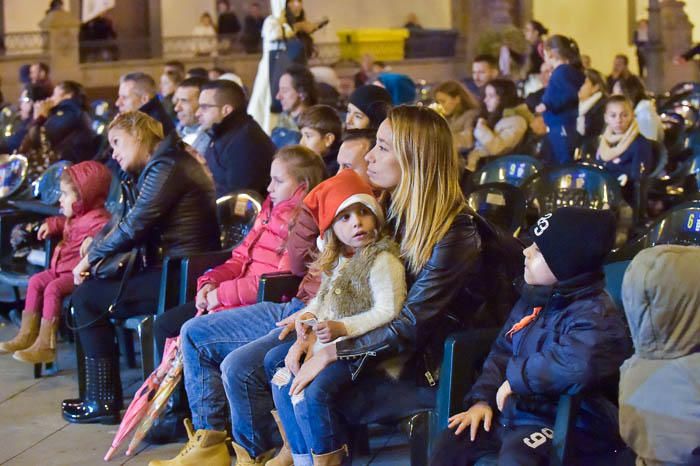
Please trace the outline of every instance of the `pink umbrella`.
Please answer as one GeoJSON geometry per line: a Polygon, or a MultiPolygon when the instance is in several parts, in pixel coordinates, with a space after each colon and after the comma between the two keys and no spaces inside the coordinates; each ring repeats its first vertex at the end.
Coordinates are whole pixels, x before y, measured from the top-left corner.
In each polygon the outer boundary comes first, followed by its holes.
{"type": "MultiPolygon", "coordinates": [[[[166,340],[162,362],[159,366],[146,380],[136,393],[132,401],[124,414],[122,421],[111,445],[107,453],[104,458],[105,461],[109,461],[123,440],[136,426],[146,413],[161,385],[166,378],[179,353],[178,349],[180,345],[179,337],[166,340]]],[[[180,369],[182,366],[181,355],[180,358],[180,369]]]]}
{"type": "Polygon", "coordinates": [[[153,398],[148,409],[142,419],[140,424],[135,431],[132,439],[128,446],[126,453],[127,456],[134,452],[166,405],[168,399],[177,385],[180,381],[182,376],[183,363],[182,354],[179,347],[177,353],[174,359],[171,367],[153,398]]]}

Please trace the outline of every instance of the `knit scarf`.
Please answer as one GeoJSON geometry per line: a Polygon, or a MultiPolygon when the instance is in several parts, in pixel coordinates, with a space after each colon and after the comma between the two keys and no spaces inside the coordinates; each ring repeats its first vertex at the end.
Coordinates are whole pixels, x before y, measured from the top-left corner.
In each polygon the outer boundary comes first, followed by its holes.
{"type": "Polygon", "coordinates": [[[582,135],[586,134],[585,133],[585,117],[588,112],[602,97],[602,92],[598,91],[579,103],[579,107],[577,121],[577,132],[582,135]]]}
{"type": "Polygon", "coordinates": [[[598,150],[597,157],[605,162],[609,162],[621,156],[629,147],[636,138],[639,133],[639,129],[636,119],[633,119],[632,123],[625,133],[621,134],[614,134],[611,127],[607,126],[601,138],[601,141],[598,150]]]}

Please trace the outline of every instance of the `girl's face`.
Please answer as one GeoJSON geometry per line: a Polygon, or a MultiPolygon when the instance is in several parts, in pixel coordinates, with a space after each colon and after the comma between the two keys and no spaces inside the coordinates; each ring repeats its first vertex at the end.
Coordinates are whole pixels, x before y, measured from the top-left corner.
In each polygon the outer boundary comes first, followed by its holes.
{"type": "Polygon", "coordinates": [[[382,189],[392,190],[398,185],[401,179],[402,173],[398,158],[393,149],[393,132],[388,119],[382,122],[377,132],[377,140],[376,145],[366,154],[365,159],[368,164],[367,173],[372,185],[382,189]]]}
{"type": "Polygon", "coordinates": [[[523,253],[525,257],[524,264],[524,278],[526,283],[530,285],[540,285],[547,286],[555,284],[558,281],[550,269],[535,242],[533,244],[524,250],[523,253]]]}
{"type": "Polygon", "coordinates": [[[525,26],[523,31],[525,38],[528,42],[532,44],[536,44],[540,37],[538,32],[536,28],[529,21],[525,26]]]}
{"type": "Polygon", "coordinates": [[[60,184],[60,195],[59,200],[60,210],[63,215],[68,218],[70,218],[74,215],[73,209],[73,205],[78,199],[78,195],[74,188],[71,184],[61,181],[60,184]]]}
{"type": "Polygon", "coordinates": [[[274,206],[291,198],[298,188],[300,184],[289,172],[287,163],[277,159],[272,162],[270,173],[271,180],[267,188],[271,200],[274,206]]]}
{"type": "Polygon", "coordinates": [[[334,135],[330,133],[323,135],[317,130],[307,127],[303,127],[301,130],[301,139],[299,144],[311,150],[322,157],[326,154],[333,143],[334,139],[334,135]]]}
{"type": "Polygon", "coordinates": [[[495,112],[498,108],[500,104],[500,98],[496,92],[495,88],[490,85],[485,86],[484,98],[484,102],[486,109],[489,113],[495,112]]]}
{"type": "Polygon", "coordinates": [[[544,50],[544,54],[545,62],[549,65],[551,66],[552,70],[553,70],[558,66],[564,63],[559,57],[556,53],[549,49],[545,48],[544,50]]]}
{"type": "Polygon", "coordinates": [[[146,164],[149,155],[147,150],[136,137],[124,130],[119,128],[114,128],[108,132],[108,139],[113,151],[112,158],[118,163],[122,170],[133,173],[140,171],[146,164]]]}
{"type": "Polygon", "coordinates": [[[302,12],[303,8],[302,0],[288,0],[287,3],[287,7],[293,16],[296,17],[300,16],[302,12]]]}
{"type": "Polygon", "coordinates": [[[348,103],[346,119],[346,129],[364,129],[368,128],[370,124],[370,120],[368,116],[352,103],[348,103]]]}
{"type": "Polygon", "coordinates": [[[332,227],[333,231],[339,240],[348,248],[353,251],[357,249],[365,246],[373,241],[376,236],[377,223],[376,218],[370,209],[363,204],[359,203],[355,203],[341,211],[335,218],[332,227]]]}
{"type": "Polygon", "coordinates": [[[64,100],[68,99],[72,96],[64,90],[62,86],[59,85],[54,87],[52,95],[50,99],[54,107],[64,100]]]}
{"type": "Polygon", "coordinates": [[[435,96],[436,101],[441,107],[445,116],[449,117],[453,114],[459,105],[460,101],[458,96],[453,97],[446,93],[441,92],[437,92],[435,96]]]}
{"type": "Polygon", "coordinates": [[[600,90],[598,86],[594,85],[590,79],[586,78],[584,82],[580,88],[578,94],[579,100],[583,100],[587,99],[600,90]]]}
{"type": "Polygon", "coordinates": [[[632,122],[633,116],[633,112],[629,105],[622,103],[615,102],[607,104],[604,116],[605,123],[610,127],[615,134],[622,134],[628,129],[632,122]]]}

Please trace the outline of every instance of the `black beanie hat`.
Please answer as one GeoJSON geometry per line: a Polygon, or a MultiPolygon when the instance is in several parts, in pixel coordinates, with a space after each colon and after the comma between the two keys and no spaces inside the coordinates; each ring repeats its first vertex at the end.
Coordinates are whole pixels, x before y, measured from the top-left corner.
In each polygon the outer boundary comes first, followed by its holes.
{"type": "Polygon", "coordinates": [[[391,107],[392,101],[391,96],[387,90],[381,87],[373,85],[364,85],[357,88],[350,96],[349,101],[364,113],[370,119],[370,127],[376,129],[386,117],[391,107]]]}
{"type": "Polygon", "coordinates": [[[614,245],[616,226],[616,217],[610,210],[597,210],[575,207],[565,207],[557,210],[540,218],[531,230],[532,237],[550,269],[558,281],[564,281],[584,273],[592,272],[601,269],[605,258],[614,245]]]}

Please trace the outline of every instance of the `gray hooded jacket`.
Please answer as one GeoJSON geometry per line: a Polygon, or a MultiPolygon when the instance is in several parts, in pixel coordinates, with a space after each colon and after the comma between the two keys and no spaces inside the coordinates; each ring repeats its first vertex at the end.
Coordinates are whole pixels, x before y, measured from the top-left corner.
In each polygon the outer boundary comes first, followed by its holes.
{"type": "Polygon", "coordinates": [[[700,247],[665,245],[644,250],[636,256],[625,273],[622,291],[624,305],[636,353],[622,365],[619,396],[621,436],[638,456],[637,465],[700,465],[700,288],[698,281],[700,274],[700,247]]]}

